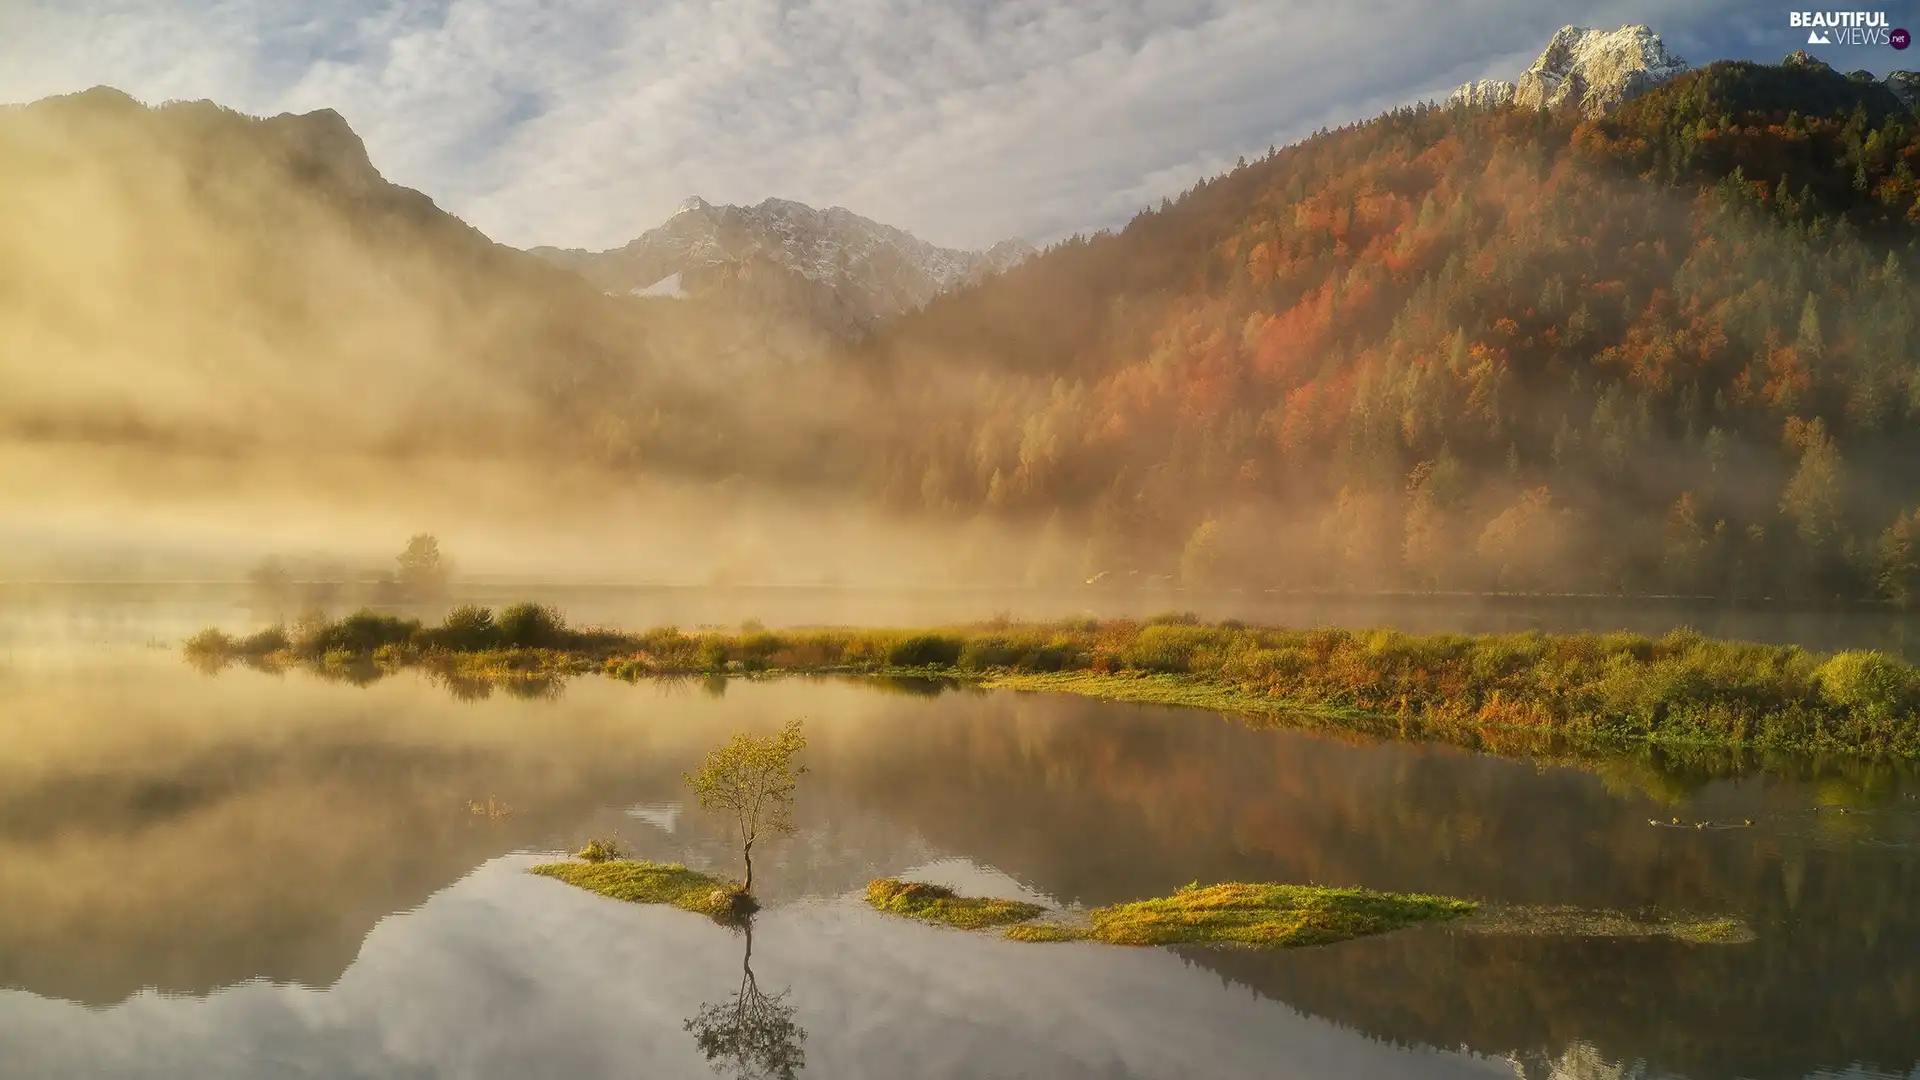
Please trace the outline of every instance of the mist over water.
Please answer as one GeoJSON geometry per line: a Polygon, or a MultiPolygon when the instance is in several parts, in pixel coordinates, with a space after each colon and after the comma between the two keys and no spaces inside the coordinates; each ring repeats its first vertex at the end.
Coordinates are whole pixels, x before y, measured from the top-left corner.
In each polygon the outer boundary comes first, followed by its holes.
{"type": "Polygon", "coordinates": [[[1920,780],[1899,767],[1829,761],[1747,778],[1718,778],[1651,755],[1584,770],[1533,766],[1439,748],[1260,730],[1201,713],[999,692],[887,694],[859,682],[792,679],[627,684],[593,677],[568,682],[557,697],[459,700],[407,673],[365,687],[234,668],[208,678],[160,650],[88,648],[57,664],[10,664],[0,757],[0,1012],[9,1075],[244,1076],[281,1061],[310,1076],[521,1075],[537,1060],[582,1076],[617,1075],[638,1056],[662,1075],[709,1075],[681,1023],[739,982],[741,939],[691,914],[609,902],[521,872],[535,857],[614,832],[640,854],[727,874],[737,858],[723,824],[689,805],[678,777],[727,734],[807,717],[809,740],[797,838],[768,850],[751,969],[767,995],[788,989],[811,1075],[1306,1076],[1582,1075],[1588,1067],[1700,1078],[1900,1075],[1920,1057],[1909,1018],[1920,929],[1907,904],[1920,869],[1920,780]],[[880,918],[856,899],[868,878],[903,873],[990,893],[1086,907],[1165,893],[1191,880],[1300,880],[1449,893],[1495,902],[1737,915],[1755,927],[1755,943],[1707,947],[1671,941],[1484,937],[1438,928],[1283,954],[1021,945],[880,918]],[[1668,817],[1755,826],[1704,831],[1649,826],[1668,817]]]}

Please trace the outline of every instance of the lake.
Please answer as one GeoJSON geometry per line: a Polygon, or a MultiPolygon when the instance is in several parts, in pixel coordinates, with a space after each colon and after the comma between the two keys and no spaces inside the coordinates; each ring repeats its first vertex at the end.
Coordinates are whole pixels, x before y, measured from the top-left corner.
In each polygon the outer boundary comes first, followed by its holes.
{"type": "Polygon", "coordinates": [[[42,648],[16,637],[0,666],[0,1077],[713,1077],[697,1035],[731,1023],[725,1046],[804,1059],[804,1077],[1741,1077],[1920,1077],[1920,778],[1904,767],[1806,761],[1733,777],[1650,756],[1586,769],[1508,761],[1450,749],[1254,728],[1202,712],[915,684],[796,679],[625,683],[584,677],[548,694],[453,694],[412,672],[364,686],[236,668],[203,677],[132,616],[42,648]],[[1167,893],[1190,881],[1281,880],[1445,893],[1499,903],[1738,915],[1758,934],[1749,944],[1702,946],[1665,939],[1491,936],[1442,925],[1320,948],[1275,952],[1022,944],[879,916],[859,899],[868,879],[901,874],[985,893],[1087,907],[1167,893]],[[795,836],[755,858],[764,903],[749,938],[686,913],[609,901],[524,870],[595,835],[614,834],[642,856],[737,874],[725,828],[687,804],[679,777],[734,730],[767,731],[798,715],[810,733],[795,836]]]}

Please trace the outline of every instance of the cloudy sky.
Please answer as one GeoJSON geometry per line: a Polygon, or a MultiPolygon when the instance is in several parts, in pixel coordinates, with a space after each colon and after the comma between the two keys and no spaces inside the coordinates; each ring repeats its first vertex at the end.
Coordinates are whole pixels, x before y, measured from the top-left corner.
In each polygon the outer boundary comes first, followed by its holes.
{"type": "MultiPolygon", "coordinates": [[[[1421,0],[811,0],[325,0],[0,0],[0,101],[22,101],[108,83],[147,101],[207,98],[256,114],[335,108],[349,119],[388,178],[421,189],[501,242],[614,247],[660,221],[689,193],[717,202],[754,202],[771,195],[848,208],[949,245],[979,246],[1013,234],[1038,242],[1115,222],[1245,155],[1485,76],[1513,78],[1558,26],[1648,23],[1690,61],[1730,56],[1776,59],[1802,43],[1787,27],[1787,8],[1741,0],[1455,0],[1443,5],[1421,0]]],[[[1841,69],[1898,67],[1891,49],[1814,49],[1841,69]]]]}

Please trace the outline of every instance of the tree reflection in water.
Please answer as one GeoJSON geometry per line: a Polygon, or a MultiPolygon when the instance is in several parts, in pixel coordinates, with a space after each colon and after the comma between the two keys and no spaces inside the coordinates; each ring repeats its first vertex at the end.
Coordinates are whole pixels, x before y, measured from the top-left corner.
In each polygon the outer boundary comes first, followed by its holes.
{"type": "Polygon", "coordinates": [[[740,987],[731,1000],[705,1004],[684,1025],[716,1073],[731,1073],[742,1080],[792,1080],[803,1069],[805,1032],[794,1019],[796,1007],[786,1001],[791,989],[770,995],[759,989],[751,966],[752,924],[750,919],[742,924],[745,944],[740,987]]]}

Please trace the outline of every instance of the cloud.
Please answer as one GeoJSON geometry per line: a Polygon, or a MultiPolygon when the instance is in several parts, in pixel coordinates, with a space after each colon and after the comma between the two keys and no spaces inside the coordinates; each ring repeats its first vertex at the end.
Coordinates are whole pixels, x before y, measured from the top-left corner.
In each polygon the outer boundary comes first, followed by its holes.
{"type": "Polygon", "coordinates": [[[942,243],[978,246],[1012,234],[1040,241],[1113,223],[1247,154],[1445,90],[1473,76],[1515,76],[1559,25],[1648,22],[1688,58],[1785,54],[1791,34],[1732,0],[1649,0],[1640,4],[1465,0],[1442,9],[1413,0],[1306,3],[1299,0],[814,0],[578,0],[342,0],[322,6],[272,0],[0,0],[0,100],[23,100],[108,83],[149,101],[204,97],[257,114],[333,107],[348,117],[390,179],[421,189],[501,242],[613,247],[660,221],[690,192],[717,202],[754,202],[771,195],[847,207],[942,243]]]}

